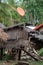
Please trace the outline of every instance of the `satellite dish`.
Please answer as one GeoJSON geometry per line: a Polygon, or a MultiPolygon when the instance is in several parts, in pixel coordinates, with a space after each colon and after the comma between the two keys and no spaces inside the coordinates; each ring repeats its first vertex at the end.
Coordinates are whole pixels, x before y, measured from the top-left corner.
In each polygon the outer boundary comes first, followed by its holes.
{"type": "Polygon", "coordinates": [[[20,7],[19,8],[18,6],[17,11],[21,16],[24,16],[25,15],[25,11],[20,7]]]}

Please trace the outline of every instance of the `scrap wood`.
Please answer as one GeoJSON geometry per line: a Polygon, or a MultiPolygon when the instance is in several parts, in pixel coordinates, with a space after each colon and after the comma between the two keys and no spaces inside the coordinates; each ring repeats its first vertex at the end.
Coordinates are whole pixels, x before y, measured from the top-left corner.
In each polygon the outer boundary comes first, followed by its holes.
{"type": "Polygon", "coordinates": [[[33,56],[32,53],[27,52],[25,49],[21,49],[26,53],[28,53],[26,54],[30,56],[37,61],[40,61],[40,59],[33,56]]]}
{"type": "Polygon", "coordinates": [[[35,49],[33,47],[33,52],[37,55],[39,55],[35,49]]]}

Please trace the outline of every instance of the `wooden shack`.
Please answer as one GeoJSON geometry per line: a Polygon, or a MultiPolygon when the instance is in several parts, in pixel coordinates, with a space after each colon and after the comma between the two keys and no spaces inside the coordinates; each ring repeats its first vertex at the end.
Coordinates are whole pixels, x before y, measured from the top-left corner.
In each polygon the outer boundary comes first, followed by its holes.
{"type": "MultiPolygon", "coordinates": [[[[27,45],[29,45],[28,34],[26,30],[25,29],[25,25],[27,24],[23,23],[19,23],[21,24],[18,24],[14,26],[2,28],[4,30],[0,33],[2,34],[2,32],[4,32],[1,39],[4,41],[4,45],[2,41],[0,46],[1,50],[1,57],[3,54],[3,48],[7,48],[9,51],[9,49],[12,50],[12,48],[19,48],[20,46],[24,46],[25,48],[30,46],[27,45]],[[1,46],[2,45],[4,46],[1,46]]],[[[1,36],[0,35],[0,37],[1,37],[1,36]]]]}
{"type": "Polygon", "coordinates": [[[24,40],[28,39],[27,38],[24,28],[24,24],[22,23],[20,24],[18,24],[14,26],[6,28],[4,28],[4,31],[11,37],[7,40],[7,44],[6,47],[11,49],[12,48],[16,45],[17,42],[17,45],[22,44],[24,44],[23,41],[24,40]]]}
{"type": "Polygon", "coordinates": [[[1,54],[1,60],[2,58],[3,52],[3,48],[7,48],[9,50],[10,48],[10,51],[13,47],[14,48],[20,47],[20,45],[26,46],[27,45],[28,47],[26,39],[27,39],[27,38],[26,34],[24,30],[24,25],[26,24],[22,23],[21,23],[14,26],[8,27],[7,27],[0,29],[0,39],[4,41],[2,42],[1,40],[0,44],[1,54]]]}

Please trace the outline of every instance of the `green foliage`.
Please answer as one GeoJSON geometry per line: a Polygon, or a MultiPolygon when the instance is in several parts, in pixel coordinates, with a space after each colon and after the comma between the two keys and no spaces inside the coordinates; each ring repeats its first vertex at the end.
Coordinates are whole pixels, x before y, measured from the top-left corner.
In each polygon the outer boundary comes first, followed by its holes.
{"type": "Polygon", "coordinates": [[[41,48],[38,52],[40,56],[43,56],[43,48],[41,48]]]}
{"type": "Polygon", "coordinates": [[[35,24],[37,22],[38,24],[37,19],[39,21],[39,25],[41,23],[43,23],[43,2],[42,4],[43,0],[23,0],[23,8],[24,6],[26,10],[27,18],[29,15],[29,21],[31,21],[31,23],[35,24]],[[28,13],[28,14],[27,15],[27,13],[28,13]]]}
{"type": "Polygon", "coordinates": [[[3,3],[0,3],[0,22],[6,25],[6,26],[10,25],[10,22],[12,18],[10,10],[8,10],[7,5],[3,3]],[[5,6],[6,6],[6,7],[5,8],[5,6]],[[7,23],[8,23],[8,24],[7,25],[7,23]]]}
{"type": "Polygon", "coordinates": [[[13,24],[21,22],[30,22],[34,24],[38,23],[37,24],[43,23],[43,0],[22,0],[18,1],[12,0],[6,0],[8,1],[4,0],[3,1],[3,3],[1,2],[2,0],[0,0],[0,22],[6,25],[7,26],[13,25],[13,24]],[[19,6],[23,8],[25,11],[25,16],[22,17],[17,13],[16,8],[19,7],[19,6]],[[12,24],[13,19],[15,21],[16,20],[18,22],[13,22],[12,24]],[[38,19],[39,22],[37,22],[38,19]],[[20,5],[20,3],[21,3],[21,4],[20,5]]]}
{"type": "Polygon", "coordinates": [[[11,60],[11,57],[13,56],[6,54],[8,55],[3,56],[3,60],[11,60]]]}

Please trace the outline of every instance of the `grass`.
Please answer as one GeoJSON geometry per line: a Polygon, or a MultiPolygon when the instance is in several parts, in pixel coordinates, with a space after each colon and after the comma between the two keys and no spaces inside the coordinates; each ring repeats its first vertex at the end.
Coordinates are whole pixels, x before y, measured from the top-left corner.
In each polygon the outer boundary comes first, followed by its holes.
{"type": "Polygon", "coordinates": [[[34,61],[30,61],[29,64],[30,65],[43,65],[43,61],[37,61],[39,62],[34,61]]]}
{"type": "Polygon", "coordinates": [[[43,56],[43,48],[41,48],[38,52],[40,56],[43,56]]]}

